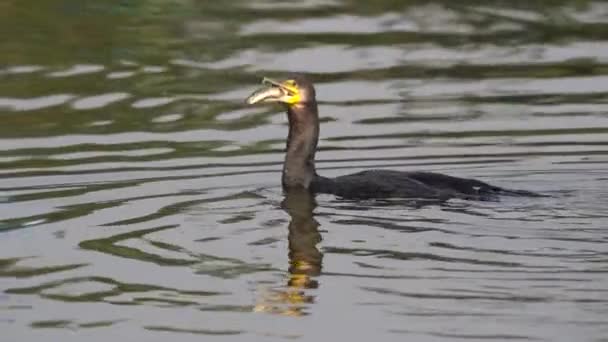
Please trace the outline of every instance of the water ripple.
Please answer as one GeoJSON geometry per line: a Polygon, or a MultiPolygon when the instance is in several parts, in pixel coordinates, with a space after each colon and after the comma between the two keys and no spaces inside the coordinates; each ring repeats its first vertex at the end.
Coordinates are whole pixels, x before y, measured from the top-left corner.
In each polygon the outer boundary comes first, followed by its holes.
{"type": "Polygon", "coordinates": [[[606,226],[608,199],[608,103],[608,5],[600,1],[504,2],[303,0],[298,2],[257,0],[241,2],[147,2],[112,5],[88,2],[58,7],[45,0],[33,7],[17,1],[0,2],[0,28],[10,33],[0,46],[0,218],[0,324],[8,340],[81,340],[81,332],[101,341],[119,330],[136,340],[218,338],[229,340],[325,340],[329,335],[340,340],[501,340],[598,341],[608,334],[606,226]],[[435,171],[543,193],[545,198],[506,198],[493,202],[410,203],[401,200],[349,201],[327,195],[282,194],[280,180],[287,131],[285,114],[279,106],[244,107],[243,101],[265,76],[279,78],[292,71],[307,72],[314,79],[320,104],[321,130],[316,165],[319,174],[336,176],[369,168],[435,171]]]}

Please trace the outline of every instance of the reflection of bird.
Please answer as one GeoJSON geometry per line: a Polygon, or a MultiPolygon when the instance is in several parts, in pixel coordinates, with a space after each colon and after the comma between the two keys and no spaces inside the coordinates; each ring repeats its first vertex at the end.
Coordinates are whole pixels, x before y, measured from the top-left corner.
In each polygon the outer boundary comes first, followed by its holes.
{"type": "Polygon", "coordinates": [[[247,100],[248,104],[276,102],[284,104],[287,110],[289,125],[286,154],[282,176],[282,183],[284,190],[295,188],[304,188],[316,193],[327,193],[346,198],[354,198],[358,199],[399,197],[403,198],[436,199],[460,198],[484,200],[492,199],[501,194],[535,196],[531,192],[505,189],[472,179],[459,178],[431,172],[406,172],[386,170],[370,170],[333,178],[319,176],[315,169],[315,156],[319,133],[318,111],[313,84],[303,75],[296,75],[281,82],[264,78],[265,87],[254,92],[247,100]]]}
{"type": "Polygon", "coordinates": [[[314,198],[308,191],[294,189],[286,192],[282,206],[287,212],[291,218],[288,229],[289,253],[290,266],[289,271],[292,276],[290,281],[290,285],[299,285],[304,287],[311,288],[317,287],[316,282],[310,278],[320,274],[323,255],[317,248],[316,245],[321,242],[322,237],[318,229],[319,223],[313,218],[313,212],[316,205],[314,198]]]}
{"type": "Polygon", "coordinates": [[[286,192],[282,207],[289,215],[291,219],[288,227],[289,265],[289,274],[287,284],[264,295],[255,307],[255,311],[272,313],[291,316],[301,316],[307,314],[306,309],[309,304],[314,303],[315,297],[309,290],[318,288],[319,284],[315,278],[320,275],[323,255],[316,246],[321,240],[321,235],[318,229],[319,223],[314,219],[313,212],[316,205],[313,195],[309,192],[302,189],[293,189],[286,192]]]}

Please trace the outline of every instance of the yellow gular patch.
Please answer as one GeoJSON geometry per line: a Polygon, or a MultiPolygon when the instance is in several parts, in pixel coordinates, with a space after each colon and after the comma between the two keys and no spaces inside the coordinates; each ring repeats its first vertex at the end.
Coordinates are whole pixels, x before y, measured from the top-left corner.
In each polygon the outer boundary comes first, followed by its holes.
{"type": "Polygon", "coordinates": [[[295,94],[290,96],[286,99],[286,103],[291,104],[291,105],[299,103],[301,99],[299,93],[297,93],[295,94]]]}
{"type": "Polygon", "coordinates": [[[286,99],[286,103],[291,104],[295,104],[299,103],[301,99],[298,88],[297,89],[296,82],[293,80],[286,80],[282,85],[290,94],[290,96],[286,99]]]}

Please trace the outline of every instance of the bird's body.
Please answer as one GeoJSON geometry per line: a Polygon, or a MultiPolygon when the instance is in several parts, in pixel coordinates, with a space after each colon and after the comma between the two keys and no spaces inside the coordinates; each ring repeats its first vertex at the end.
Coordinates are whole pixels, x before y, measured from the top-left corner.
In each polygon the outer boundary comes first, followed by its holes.
{"type": "MultiPolygon", "coordinates": [[[[360,172],[333,178],[316,177],[311,188],[316,192],[333,194],[340,197],[365,199],[374,198],[435,198],[440,199],[454,197],[477,195],[476,189],[481,189],[480,185],[474,186],[474,181],[451,177],[439,174],[422,172],[404,172],[392,170],[368,170],[360,172]]],[[[483,183],[484,193],[490,186],[483,183]]]]}
{"type": "Polygon", "coordinates": [[[306,189],[314,193],[325,193],[351,199],[401,198],[445,200],[452,198],[459,198],[479,200],[494,200],[500,195],[537,196],[535,193],[518,190],[510,190],[498,187],[473,179],[455,177],[431,172],[407,172],[391,170],[369,170],[333,178],[324,177],[317,174],[315,166],[315,155],[319,134],[319,122],[315,91],[311,81],[300,75],[294,76],[283,82],[265,79],[264,83],[270,83],[270,87],[256,91],[246,100],[250,105],[259,102],[280,102],[286,105],[289,124],[285,159],[282,175],[282,185],[284,190],[299,189],[306,189]]]}
{"type": "Polygon", "coordinates": [[[461,178],[430,172],[407,172],[391,170],[377,170],[373,169],[334,178],[328,178],[316,175],[310,187],[313,192],[332,194],[340,197],[354,199],[393,198],[428,199],[446,200],[452,198],[457,198],[475,200],[495,200],[500,195],[535,196],[535,194],[527,191],[503,189],[475,179],[461,178]]]}

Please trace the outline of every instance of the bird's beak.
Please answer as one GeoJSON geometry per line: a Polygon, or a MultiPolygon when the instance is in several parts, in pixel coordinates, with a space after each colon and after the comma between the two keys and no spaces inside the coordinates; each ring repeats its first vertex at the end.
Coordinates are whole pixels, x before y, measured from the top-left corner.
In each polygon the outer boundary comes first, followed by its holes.
{"type": "Polygon", "coordinates": [[[293,104],[298,97],[298,89],[292,86],[265,77],[262,82],[265,86],[253,92],[245,101],[249,104],[264,103],[277,102],[281,102],[289,104],[293,104]]]}

